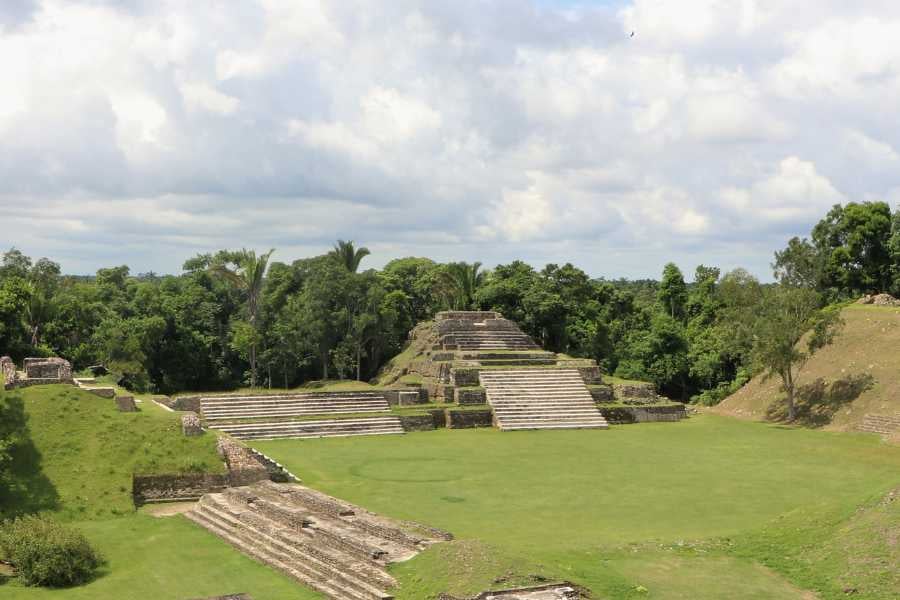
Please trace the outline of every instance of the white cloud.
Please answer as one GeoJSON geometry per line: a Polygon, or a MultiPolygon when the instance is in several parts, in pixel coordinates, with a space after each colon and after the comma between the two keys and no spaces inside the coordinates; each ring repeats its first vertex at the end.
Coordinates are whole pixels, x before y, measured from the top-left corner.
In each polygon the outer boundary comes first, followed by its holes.
{"type": "Polygon", "coordinates": [[[36,10],[3,17],[0,43],[0,213],[17,224],[5,230],[12,245],[91,268],[128,259],[136,270],[175,271],[187,255],[236,242],[308,253],[349,237],[388,253],[410,252],[488,262],[524,257],[535,262],[577,260],[596,275],[653,275],[673,255],[711,262],[710,251],[767,275],[770,254],[789,234],[805,233],[834,201],[895,197],[900,186],[900,124],[895,115],[900,96],[900,4],[886,0],[853,3],[840,0],[633,0],[620,9],[482,2],[271,0],[124,3],[42,0],[36,10]],[[43,214],[23,210],[26,205],[49,207],[43,214]]]}

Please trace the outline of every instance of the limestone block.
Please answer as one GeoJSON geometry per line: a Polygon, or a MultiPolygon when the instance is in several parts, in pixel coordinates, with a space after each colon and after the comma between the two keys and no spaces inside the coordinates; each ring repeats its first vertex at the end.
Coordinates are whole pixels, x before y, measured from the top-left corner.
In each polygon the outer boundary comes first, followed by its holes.
{"type": "Polygon", "coordinates": [[[120,412],[136,412],[137,410],[134,397],[126,395],[116,396],[115,400],[117,407],[120,412]]]}
{"type": "Polygon", "coordinates": [[[86,391],[103,398],[113,399],[116,395],[116,390],[113,388],[87,388],[86,391]]]}
{"type": "Polygon", "coordinates": [[[183,414],[181,418],[182,428],[183,434],[188,437],[193,436],[202,435],[203,433],[199,416],[193,412],[188,412],[190,413],[183,414]]]}

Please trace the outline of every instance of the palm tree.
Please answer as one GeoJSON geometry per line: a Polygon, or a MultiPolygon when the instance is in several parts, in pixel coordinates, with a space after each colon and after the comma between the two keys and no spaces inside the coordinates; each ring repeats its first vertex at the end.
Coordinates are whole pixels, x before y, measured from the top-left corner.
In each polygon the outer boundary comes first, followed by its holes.
{"type": "MultiPolygon", "coordinates": [[[[252,250],[243,249],[235,252],[224,253],[216,259],[210,267],[212,273],[228,281],[247,294],[247,305],[249,325],[257,335],[257,319],[261,294],[265,280],[265,275],[270,257],[274,253],[274,249],[259,256],[252,250]]],[[[257,373],[257,350],[255,336],[250,345],[249,354],[251,370],[251,387],[256,387],[257,373]]]]}
{"type": "Polygon", "coordinates": [[[474,307],[475,293],[484,281],[484,273],[480,271],[481,263],[477,262],[470,264],[463,262],[446,264],[446,282],[451,294],[450,300],[452,308],[460,310],[470,309],[474,307]]]}
{"type": "Polygon", "coordinates": [[[337,259],[346,269],[352,273],[356,273],[362,260],[371,253],[366,247],[355,248],[353,241],[348,241],[338,240],[329,254],[337,259]]]}
{"type": "Polygon", "coordinates": [[[41,328],[53,318],[56,307],[54,300],[51,295],[44,289],[32,282],[28,282],[28,287],[30,294],[28,302],[25,306],[25,319],[31,334],[31,345],[34,349],[40,344],[41,336],[41,328]]]}

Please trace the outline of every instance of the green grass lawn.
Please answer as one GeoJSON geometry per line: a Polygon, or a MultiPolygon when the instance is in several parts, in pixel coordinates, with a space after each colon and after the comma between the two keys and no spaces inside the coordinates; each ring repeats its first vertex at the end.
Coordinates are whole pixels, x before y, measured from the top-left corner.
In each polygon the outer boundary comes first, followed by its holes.
{"type": "Polygon", "coordinates": [[[299,586],[291,579],[248,558],[181,516],[157,518],[141,514],[126,517],[76,524],[103,555],[107,562],[96,579],[85,585],[70,589],[54,590],[21,587],[13,578],[5,581],[0,576],[0,597],[4,600],[40,600],[49,599],[82,600],[148,600],[152,599],[183,600],[249,591],[255,600],[305,600],[322,599],[320,595],[299,586]]]}
{"type": "Polygon", "coordinates": [[[93,519],[128,514],[134,511],[131,495],[132,473],[207,472],[223,473],[225,468],[216,452],[214,434],[188,438],[181,434],[180,417],[148,401],[139,404],[140,412],[124,413],[117,411],[114,400],[101,398],[71,386],[47,385],[2,392],[13,418],[21,420],[21,442],[13,449],[12,486],[0,486],[0,517],[42,510],[54,511],[60,518],[72,520],[93,519]]]}
{"type": "MultiPolygon", "coordinates": [[[[603,597],[722,598],[725,588],[736,598],[797,598],[802,593],[791,582],[816,588],[823,597],[838,597],[842,560],[827,556],[792,570],[769,554],[789,555],[819,535],[818,547],[865,503],[873,501],[900,482],[900,448],[885,445],[873,436],[806,431],[703,415],[677,424],[655,423],[593,431],[500,432],[495,430],[442,431],[383,437],[258,442],[254,444],[303,478],[307,484],[390,516],[415,520],[452,531],[461,541],[437,546],[396,570],[403,583],[397,598],[422,598],[439,591],[469,593],[492,586],[492,580],[525,581],[534,573],[569,579],[588,586],[603,597]],[[790,536],[779,529],[779,518],[790,524],[790,536]]],[[[858,597],[894,598],[900,583],[874,567],[868,575],[861,574],[858,597]]],[[[897,503],[875,527],[893,527],[897,503]]]]}

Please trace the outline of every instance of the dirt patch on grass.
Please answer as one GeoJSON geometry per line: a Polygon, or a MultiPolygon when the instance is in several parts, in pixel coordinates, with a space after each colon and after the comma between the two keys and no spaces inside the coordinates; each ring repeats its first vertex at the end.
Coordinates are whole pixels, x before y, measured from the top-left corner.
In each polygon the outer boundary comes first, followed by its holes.
{"type": "Polygon", "coordinates": [[[147,505],[141,509],[141,512],[157,518],[168,517],[188,512],[196,506],[196,502],[175,502],[171,503],[164,503],[147,505]]]}

